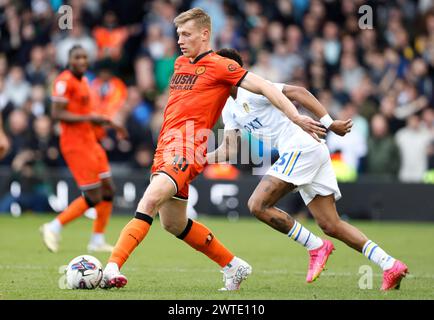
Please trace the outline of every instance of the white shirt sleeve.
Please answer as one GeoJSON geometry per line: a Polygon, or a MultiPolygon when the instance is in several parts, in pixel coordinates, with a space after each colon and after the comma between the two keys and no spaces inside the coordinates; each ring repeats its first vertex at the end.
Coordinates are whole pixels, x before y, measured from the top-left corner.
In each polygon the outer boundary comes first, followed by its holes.
{"type": "Polygon", "coordinates": [[[224,130],[230,130],[241,129],[241,127],[236,121],[234,118],[232,110],[236,108],[237,108],[236,102],[234,101],[232,97],[229,97],[226,103],[222,112],[222,117],[224,125],[225,125],[224,130]]]}
{"type": "MultiPolygon", "coordinates": [[[[247,91],[247,95],[248,95],[251,102],[257,107],[267,107],[273,104],[264,96],[259,94],[255,94],[247,91]]],[[[277,88],[281,93],[285,85],[284,83],[274,83],[268,80],[265,80],[270,84],[271,84],[277,88]]]]}

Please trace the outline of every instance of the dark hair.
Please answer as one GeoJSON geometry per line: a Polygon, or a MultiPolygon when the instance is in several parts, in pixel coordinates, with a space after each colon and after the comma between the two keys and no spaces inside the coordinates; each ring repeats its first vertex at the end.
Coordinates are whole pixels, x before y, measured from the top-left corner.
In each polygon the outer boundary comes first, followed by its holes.
{"type": "Polygon", "coordinates": [[[229,48],[225,48],[218,50],[216,53],[221,56],[231,59],[237,62],[241,67],[243,66],[243,62],[242,58],[240,54],[237,50],[229,48]]]}
{"type": "Polygon", "coordinates": [[[68,52],[68,58],[70,58],[72,54],[75,50],[81,49],[85,50],[84,49],[80,44],[76,44],[72,46],[68,52]]]}

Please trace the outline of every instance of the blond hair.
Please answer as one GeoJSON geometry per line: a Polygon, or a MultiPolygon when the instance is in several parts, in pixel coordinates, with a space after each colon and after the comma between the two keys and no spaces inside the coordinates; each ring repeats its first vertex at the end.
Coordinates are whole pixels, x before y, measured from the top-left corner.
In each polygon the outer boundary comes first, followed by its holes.
{"type": "Polygon", "coordinates": [[[177,27],[187,22],[187,21],[194,20],[197,27],[201,28],[207,28],[211,33],[211,19],[209,15],[202,9],[196,7],[184,12],[183,12],[177,16],[174,20],[175,26],[177,27]]]}

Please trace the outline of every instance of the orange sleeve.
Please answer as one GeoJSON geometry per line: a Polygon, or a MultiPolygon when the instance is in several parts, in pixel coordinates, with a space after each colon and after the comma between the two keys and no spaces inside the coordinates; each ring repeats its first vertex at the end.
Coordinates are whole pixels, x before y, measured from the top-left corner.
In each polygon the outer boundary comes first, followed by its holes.
{"type": "Polygon", "coordinates": [[[235,86],[239,86],[242,81],[246,75],[248,71],[242,68],[238,63],[231,59],[224,58],[217,61],[217,76],[221,82],[235,86]]]}
{"type": "Polygon", "coordinates": [[[73,91],[72,85],[68,78],[60,76],[58,77],[57,77],[53,84],[52,93],[52,101],[55,102],[63,102],[67,103],[70,99],[71,92],[73,91]]]}

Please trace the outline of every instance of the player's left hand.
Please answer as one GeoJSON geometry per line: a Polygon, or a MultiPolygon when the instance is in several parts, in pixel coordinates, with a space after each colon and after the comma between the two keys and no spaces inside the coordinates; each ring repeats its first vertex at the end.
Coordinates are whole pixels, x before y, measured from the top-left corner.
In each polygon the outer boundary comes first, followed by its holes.
{"type": "Polygon", "coordinates": [[[334,120],[332,124],[330,125],[329,129],[339,136],[343,136],[351,131],[351,129],[353,125],[353,123],[351,119],[349,119],[344,121],[340,120],[334,120]]]}
{"type": "Polygon", "coordinates": [[[305,131],[311,135],[316,141],[320,142],[320,137],[324,136],[326,132],[326,130],[322,125],[320,122],[318,122],[307,116],[301,115],[300,115],[295,119],[293,119],[293,122],[299,126],[305,131]]]}

